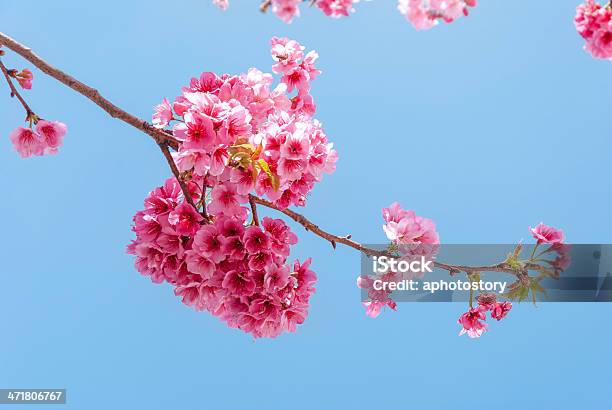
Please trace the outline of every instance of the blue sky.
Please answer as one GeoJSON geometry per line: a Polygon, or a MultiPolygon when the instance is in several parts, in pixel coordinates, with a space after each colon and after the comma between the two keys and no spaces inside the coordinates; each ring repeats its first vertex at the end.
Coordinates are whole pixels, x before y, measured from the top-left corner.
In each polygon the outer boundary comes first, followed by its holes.
{"type": "MultiPolygon", "coordinates": [[[[165,179],[169,173],[157,148],[146,136],[113,119],[82,97],[35,70],[34,88],[26,97],[42,116],[67,122],[70,131],[59,156],[20,160],[7,137],[23,116],[17,102],[9,99],[3,85],[0,101],[0,179],[4,235],[0,241],[0,309],[3,326],[0,342],[0,388],[68,388],[68,409],[264,408],[466,408],[493,404],[498,408],[600,408],[610,401],[611,374],[606,365],[612,352],[611,305],[548,303],[516,306],[510,316],[479,340],[456,337],[462,304],[404,304],[374,320],[365,317],[354,281],[359,272],[359,255],[351,249],[332,247],[296,226],[300,239],[294,257],[312,256],[319,279],[309,318],[296,334],[256,341],[209,316],[184,307],[166,286],[155,286],[136,272],[124,248],[131,238],[130,221],[148,191],[165,179]]],[[[610,129],[612,85],[609,62],[591,60],[573,27],[572,18],[578,0],[484,1],[466,19],[418,33],[396,11],[395,2],[379,0],[360,4],[351,18],[335,21],[309,8],[290,26],[257,11],[257,2],[233,1],[229,12],[221,13],[206,0],[86,2],[59,0],[37,3],[24,12],[21,1],[0,4],[1,30],[30,46],[49,61],[91,85],[125,109],[146,119],[163,96],[173,98],[190,77],[205,71],[240,73],[252,66],[270,70],[268,39],[273,35],[293,37],[320,54],[321,76],[312,84],[319,117],[340,155],[337,172],[316,187],[303,213],[328,230],[370,243],[384,241],[380,209],[394,201],[436,221],[444,243],[506,243],[528,238],[527,226],[543,222],[563,228],[573,243],[611,243],[610,129]]],[[[9,65],[28,66],[12,54],[4,59],[9,65]]]]}

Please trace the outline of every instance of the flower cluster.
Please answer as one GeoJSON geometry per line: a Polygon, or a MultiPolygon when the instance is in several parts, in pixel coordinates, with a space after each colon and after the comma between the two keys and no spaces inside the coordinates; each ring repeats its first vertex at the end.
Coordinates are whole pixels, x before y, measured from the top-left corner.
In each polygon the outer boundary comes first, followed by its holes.
{"type": "Polygon", "coordinates": [[[66,125],[57,121],[38,120],[34,129],[31,128],[19,127],[10,133],[10,138],[16,151],[17,151],[23,159],[31,156],[40,156],[48,154],[56,154],[60,147],[67,129],[66,125]]]}
{"type": "Polygon", "coordinates": [[[545,225],[541,223],[534,228],[529,228],[532,235],[537,242],[536,244],[536,248],[543,244],[547,244],[551,246],[544,250],[538,255],[541,256],[549,253],[553,253],[557,256],[552,260],[544,259],[543,261],[549,265],[553,270],[553,277],[559,277],[560,273],[567,269],[571,263],[571,259],[570,254],[571,246],[564,243],[565,238],[563,231],[554,227],[545,225]]]}
{"type": "Polygon", "coordinates": [[[499,321],[508,314],[512,307],[512,303],[508,301],[498,302],[494,293],[480,293],[477,299],[478,306],[469,310],[461,315],[457,322],[462,326],[459,334],[460,336],[467,333],[470,338],[476,338],[481,336],[487,330],[488,325],[483,322],[486,318],[486,313],[489,312],[491,317],[499,321]]]}
{"type": "MultiPolygon", "coordinates": [[[[451,22],[462,15],[468,15],[469,7],[476,7],[477,0],[398,0],[398,9],[417,30],[433,28],[440,21],[451,22]]],[[[300,15],[300,5],[306,0],[264,0],[262,6],[264,11],[271,6],[272,12],[286,23],[291,23],[294,18],[300,15]]],[[[315,0],[308,2],[317,7],[326,15],[335,18],[345,17],[354,11],[353,5],[360,0],[315,0]]],[[[229,5],[229,0],[213,0],[213,3],[223,10],[227,9],[229,5]]]]}
{"type": "Polygon", "coordinates": [[[529,227],[529,230],[537,241],[538,245],[543,243],[550,244],[562,244],[564,241],[564,235],[563,231],[553,227],[545,225],[541,223],[534,228],[529,227]]]}
{"type": "MultiPolygon", "coordinates": [[[[397,252],[397,261],[412,261],[415,257],[426,256],[430,259],[434,258],[439,246],[439,236],[432,220],[418,216],[414,211],[404,210],[398,202],[394,202],[389,208],[383,208],[382,213],[385,223],[383,229],[391,243],[391,249],[397,252]]],[[[381,280],[385,282],[397,282],[408,279],[408,280],[423,276],[423,274],[418,275],[410,272],[399,272],[390,268],[385,272],[373,277],[362,275],[357,278],[357,285],[367,296],[363,304],[366,308],[366,314],[371,317],[377,317],[385,306],[395,310],[397,306],[395,301],[390,298],[391,291],[387,289],[375,289],[374,280],[381,280]]]]}
{"type": "MultiPolygon", "coordinates": [[[[229,327],[240,329],[257,337],[277,337],[282,331],[294,332],[307,316],[310,296],[314,291],[316,276],[309,268],[310,259],[303,263],[297,261],[292,264],[287,263],[291,245],[297,243],[297,238],[283,221],[265,217],[260,225],[246,225],[246,212],[231,216],[218,214],[213,223],[204,223],[203,218],[197,210],[183,200],[181,189],[176,179],[170,178],[164,185],[151,192],[145,201],[145,209],[135,215],[133,229],[137,237],[128,247],[128,253],[136,255],[135,265],[138,271],[156,283],[167,282],[175,287],[175,293],[187,305],[199,311],[207,311],[225,321],[229,327]]],[[[192,186],[189,190],[197,197],[196,189],[192,186]]]]}
{"type": "MultiPolygon", "coordinates": [[[[374,286],[375,279],[369,276],[362,275],[357,278],[357,285],[367,296],[366,300],[362,302],[366,310],[366,315],[372,318],[379,316],[385,306],[387,306],[393,310],[397,310],[397,303],[390,297],[391,291],[384,289],[376,289],[374,286]]],[[[389,271],[375,278],[388,282],[398,281],[396,272],[389,271]]]]}
{"type": "Polygon", "coordinates": [[[474,7],[478,4],[476,0],[399,0],[398,9],[417,30],[423,30],[430,29],[442,21],[449,23],[463,15],[467,16],[469,13],[469,7],[474,7]]]}
{"type": "Polygon", "coordinates": [[[583,4],[579,5],[574,20],[575,26],[578,32],[586,41],[585,50],[592,54],[593,57],[603,59],[612,59],[612,3],[603,6],[593,0],[588,0],[583,4]]]}
{"type": "Polygon", "coordinates": [[[310,84],[320,72],[313,66],[318,56],[315,52],[304,53],[304,47],[293,40],[273,38],[272,43],[273,71],[280,76],[280,83],[272,89],[273,76],[253,69],[242,75],[217,75],[208,71],[193,80],[172,103],[166,99],[154,109],[153,124],[160,129],[166,128],[179,143],[174,158],[197,209],[185,199],[176,178],[169,179],[164,186],[153,191],[145,201],[145,209],[134,216],[135,241],[127,248],[129,253],[136,255],[136,269],[156,283],[169,282],[184,303],[200,311],[206,310],[232,326],[258,337],[275,337],[284,331],[292,332],[305,320],[316,276],[309,268],[311,261],[288,263],[290,248],[298,239],[284,222],[266,217],[260,222],[252,209],[252,222],[247,224],[249,195],[253,193],[267,197],[277,206],[304,205],[307,195],[324,174],[334,172],[337,156],[318,122],[312,118],[315,108],[310,92],[310,84]]]}
{"type": "Polygon", "coordinates": [[[383,229],[388,239],[396,245],[416,245],[420,244],[427,245],[435,245],[439,244],[439,236],[436,230],[435,224],[432,220],[418,216],[412,211],[402,209],[399,203],[395,202],[388,208],[383,208],[382,212],[385,223],[383,229]]]}
{"type": "MultiPolygon", "coordinates": [[[[14,148],[19,154],[23,158],[57,153],[63,141],[67,128],[64,123],[57,121],[49,121],[41,119],[31,111],[29,107],[21,100],[27,112],[26,120],[29,124],[29,128],[23,127],[18,127],[11,132],[9,136],[14,148]]],[[[15,79],[22,88],[28,90],[32,89],[33,73],[27,68],[20,71],[13,69],[7,70],[8,75],[7,80],[15,79]]],[[[5,53],[1,50],[0,56],[5,53]]]]}
{"type": "Polygon", "coordinates": [[[172,129],[173,136],[181,143],[175,157],[179,171],[198,177],[205,177],[207,186],[212,187],[211,211],[233,217],[242,212],[239,204],[247,202],[247,194],[254,191],[261,196],[266,196],[279,207],[304,206],[307,195],[324,174],[334,172],[337,155],[318,121],[313,118],[315,107],[310,91],[310,84],[320,72],[313,66],[318,56],[314,50],[304,55],[304,47],[295,41],[284,38],[273,38],[271,51],[274,62],[273,71],[281,76],[279,84],[271,90],[273,76],[251,68],[247,74],[233,75],[205,72],[198,78],[193,78],[189,86],[183,88],[182,93],[172,104],[166,99],[156,107],[152,124],[161,129],[176,121],[172,129]]]}
{"type": "Polygon", "coordinates": [[[19,72],[12,70],[8,73],[13,77],[14,77],[21,87],[24,89],[30,90],[32,88],[33,74],[30,70],[26,68],[19,72]]]}

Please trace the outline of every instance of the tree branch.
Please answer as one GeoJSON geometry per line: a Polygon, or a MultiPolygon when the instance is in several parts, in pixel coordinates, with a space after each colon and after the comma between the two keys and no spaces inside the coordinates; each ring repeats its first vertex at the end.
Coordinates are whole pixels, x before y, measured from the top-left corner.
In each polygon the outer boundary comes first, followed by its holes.
{"type": "Polygon", "coordinates": [[[87,85],[58,69],[52,66],[38,56],[29,48],[23,45],[1,32],[0,33],[0,44],[15,52],[31,63],[43,72],[59,81],[75,91],[89,99],[108,113],[111,117],[116,118],[142,131],[151,137],[159,144],[166,143],[173,148],[178,148],[178,141],[163,130],[157,129],[147,122],[121,109],[102,96],[97,90],[87,85]]]}
{"type": "Polygon", "coordinates": [[[11,91],[11,97],[16,97],[20,102],[26,112],[26,122],[35,114],[33,111],[21,95],[15,86],[9,74],[8,70],[0,59],[0,68],[8,84],[11,91]]]}
{"type": "Polygon", "coordinates": [[[167,142],[158,143],[158,144],[173,174],[177,180],[180,186],[186,201],[197,211],[197,207],[194,202],[188,189],[188,188],[182,178],[174,160],[169,150],[167,142]]]}
{"type": "Polygon", "coordinates": [[[249,202],[251,207],[252,213],[253,224],[257,226],[261,225],[260,224],[258,215],[257,210],[257,206],[255,200],[256,196],[250,195],[249,198],[249,202]]]}
{"type": "MultiPolygon", "coordinates": [[[[335,250],[337,242],[343,244],[359,251],[368,256],[378,256],[397,257],[397,255],[385,250],[379,250],[367,247],[351,239],[351,235],[340,236],[329,233],[322,229],[302,215],[296,212],[286,208],[281,208],[269,201],[253,195],[249,195],[249,201],[252,203],[257,203],[280,212],[289,217],[309,231],[331,243],[332,246],[335,250]]],[[[492,265],[474,266],[452,265],[436,261],[433,266],[447,271],[452,275],[461,272],[472,274],[480,272],[504,272],[518,276],[521,274],[505,263],[501,263],[492,265]]],[[[539,264],[525,264],[525,268],[529,270],[535,270],[539,268],[539,264]]]]}

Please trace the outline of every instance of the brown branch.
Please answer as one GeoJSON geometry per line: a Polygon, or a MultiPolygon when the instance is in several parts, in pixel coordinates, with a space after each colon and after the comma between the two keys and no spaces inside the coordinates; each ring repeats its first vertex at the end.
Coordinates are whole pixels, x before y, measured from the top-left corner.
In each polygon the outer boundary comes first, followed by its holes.
{"type": "Polygon", "coordinates": [[[21,95],[15,86],[12,80],[8,70],[0,59],[0,68],[8,84],[11,91],[11,97],[16,97],[20,102],[26,112],[26,121],[30,120],[35,114],[34,112],[30,107],[25,100],[21,95]]]}
{"type": "Polygon", "coordinates": [[[171,170],[178,182],[180,186],[186,201],[197,210],[198,209],[193,200],[190,194],[187,186],[182,178],[174,160],[169,150],[167,143],[163,142],[158,144],[171,170]]]}
{"type": "Polygon", "coordinates": [[[88,98],[105,111],[112,117],[120,120],[142,131],[151,137],[159,144],[167,143],[171,147],[176,149],[178,145],[177,140],[163,130],[157,129],[147,122],[121,109],[102,96],[99,91],[83,83],[71,76],[52,66],[38,56],[29,48],[23,45],[1,32],[0,33],[0,45],[3,45],[23,57],[43,72],[59,81],[80,94],[88,98]]]}
{"type": "MultiPolygon", "coordinates": [[[[340,236],[329,233],[325,231],[302,215],[286,208],[281,208],[269,201],[250,194],[249,199],[250,203],[257,203],[278,211],[289,217],[301,225],[307,230],[324,239],[330,242],[335,249],[337,243],[343,244],[359,251],[368,256],[379,256],[396,257],[398,256],[386,250],[380,250],[369,248],[351,239],[351,235],[340,236]]],[[[447,271],[452,275],[461,272],[472,274],[480,272],[503,272],[518,276],[522,273],[504,263],[505,262],[493,265],[475,266],[453,265],[436,261],[433,266],[447,271]]],[[[528,270],[535,270],[539,268],[539,265],[533,264],[528,264],[524,267],[528,270]]]]}
{"type": "Polygon", "coordinates": [[[258,215],[257,210],[257,206],[255,200],[256,197],[252,195],[249,196],[249,201],[251,208],[252,212],[253,224],[257,226],[261,225],[260,224],[258,215]]]}
{"type": "Polygon", "coordinates": [[[201,213],[203,217],[204,217],[206,221],[210,221],[211,220],[207,212],[206,197],[207,186],[206,183],[206,178],[202,183],[202,188],[200,202],[202,209],[201,213]]]}
{"type": "Polygon", "coordinates": [[[261,3],[260,8],[260,10],[262,13],[266,13],[272,2],[271,0],[265,0],[261,3]]]}

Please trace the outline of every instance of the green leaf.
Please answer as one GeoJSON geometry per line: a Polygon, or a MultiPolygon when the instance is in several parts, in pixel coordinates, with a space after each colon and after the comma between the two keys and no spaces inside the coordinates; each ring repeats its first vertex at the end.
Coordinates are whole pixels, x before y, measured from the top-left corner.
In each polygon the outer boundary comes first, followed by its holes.
{"type": "Polygon", "coordinates": [[[262,170],[267,174],[270,180],[272,186],[275,191],[278,191],[279,187],[279,180],[277,176],[271,171],[269,166],[267,162],[263,159],[258,159],[257,163],[262,170]]]}

